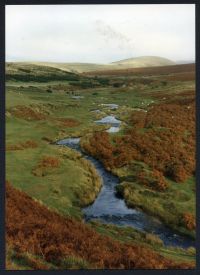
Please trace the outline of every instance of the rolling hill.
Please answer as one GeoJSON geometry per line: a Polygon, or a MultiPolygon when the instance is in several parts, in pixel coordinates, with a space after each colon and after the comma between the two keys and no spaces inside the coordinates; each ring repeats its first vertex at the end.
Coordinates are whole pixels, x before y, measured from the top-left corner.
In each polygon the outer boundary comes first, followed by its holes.
{"type": "Polygon", "coordinates": [[[147,67],[160,66],[175,65],[176,63],[168,59],[162,57],[154,56],[140,56],[142,57],[132,58],[126,59],[111,63],[113,64],[123,66],[128,66],[133,68],[142,67],[147,67]]]}
{"type": "Polygon", "coordinates": [[[105,71],[100,70],[89,72],[84,73],[85,75],[92,76],[134,76],[132,75],[148,76],[152,75],[155,76],[164,75],[168,76],[171,75],[176,76],[176,79],[181,76],[185,78],[186,80],[190,76],[191,80],[195,80],[195,64],[193,63],[191,64],[181,64],[170,66],[172,65],[162,66],[155,66],[131,68],[127,68],[121,67],[120,69],[110,70],[103,70],[105,71]]]}
{"type": "Polygon", "coordinates": [[[84,63],[68,63],[46,62],[18,62],[16,63],[25,64],[29,64],[42,66],[46,66],[56,68],[61,70],[70,72],[75,73],[81,73],[86,72],[114,70],[124,69],[135,68],[149,67],[160,66],[164,66],[175,65],[176,63],[168,59],[162,57],[150,56],[141,56],[143,57],[131,58],[127,59],[118,61],[111,63],[106,64],[84,63]]]}

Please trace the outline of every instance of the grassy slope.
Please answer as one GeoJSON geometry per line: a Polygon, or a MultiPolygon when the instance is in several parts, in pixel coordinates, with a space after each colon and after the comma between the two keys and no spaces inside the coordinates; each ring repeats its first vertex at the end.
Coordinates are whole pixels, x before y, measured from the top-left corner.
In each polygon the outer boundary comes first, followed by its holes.
{"type": "Polygon", "coordinates": [[[162,255],[170,259],[175,260],[180,262],[184,260],[190,262],[194,261],[195,253],[195,248],[191,247],[186,250],[181,248],[169,247],[165,247],[163,244],[162,240],[158,237],[152,234],[148,233],[143,233],[131,227],[119,227],[114,225],[108,224],[101,224],[101,223],[97,221],[93,221],[92,223],[91,221],[91,226],[98,232],[104,235],[109,236],[121,242],[126,243],[133,243],[147,247],[156,251],[161,255],[162,255]]]}
{"type": "Polygon", "coordinates": [[[114,70],[124,68],[124,69],[131,68],[140,67],[155,66],[159,66],[174,65],[175,63],[170,60],[164,58],[158,57],[141,57],[137,58],[131,58],[127,60],[123,60],[115,62],[108,64],[104,64],[82,63],[67,63],[45,62],[18,62],[18,64],[22,65],[26,65],[30,66],[30,64],[41,66],[46,66],[63,70],[64,71],[80,73],[87,72],[95,71],[102,70],[100,71],[109,70],[114,70]]]}
{"type": "Polygon", "coordinates": [[[195,78],[194,74],[195,68],[195,64],[193,63],[191,64],[181,64],[170,66],[169,65],[158,67],[157,66],[153,67],[149,67],[139,68],[141,67],[135,68],[121,68],[113,70],[96,71],[90,72],[86,72],[85,75],[94,75],[99,76],[103,75],[108,76],[130,76],[139,75],[151,77],[154,76],[162,76],[160,77],[171,75],[185,73],[193,73],[193,81],[195,78]]]}
{"type": "Polygon", "coordinates": [[[31,86],[26,89],[9,87],[7,90],[6,98],[7,116],[6,121],[7,125],[6,132],[6,142],[8,147],[14,145],[25,142],[28,140],[33,140],[38,144],[38,148],[27,148],[23,150],[8,150],[6,159],[7,163],[6,168],[7,179],[11,180],[13,185],[18,187],[50,206],[66,214],[75,215],[80,215],[79,205],[85,205],[94,199],[99,190],[100,184],[97,176],[91,176],[91,173],[95,174],[90,165],[71,150],[66,148],[61,150],[59,147],[51,145],[42,138],[46,138],[50,140],[55,140],[62,136],[64,137],[73,134],[77,134],[82,131],[83,132],[89,128],[91,119],[89,114],[84,115],[86,106],[80,108],[78,103],[69,96],[64,95],[60,95],[59,100],[57,94],[49,94],[42,88],[36,91],[31,86]],[[33,175],[32,171],[42,157],[45,156],[55,156],[61,159],[61,167],[48,172],[44,177],[33,175]],[[17,117],[11,113],[18,106],[31,106],[30,108],[35,111],[39,109],[41,113],[46,115],[46,118],[42,120],[26,120],[28,117],[17,117]],[[56,118],[70,118],[74,117],[74,110],[77,110],[76,115],[76,119],[81,125],[74,127],[67,127],[63,124],[58,122],[56,118]],[[19,174],[19,170],[24,172],[19,174]]]}
{"type": "MultiPolygon", "coordinates": [[[[175,260],[170,257],[164,257],[160,255],[152,250],[152,245],[154,242],[156,247],[161,244],[156,244],[156,240],[148,238],[151,245],[139,244],[137,238],[140,234],[130,229],[127,229],[129,236],[129,241],[125,242],[117,241],[115,236],[108,237],[109,233],[98,234],[90,225],[86,225],[71,218],[65,218],[49,210],[22,192],[19,191],[7,183],[6,190],[6,210],[7,214],[6,219],[7,259],[7,269],[48,269],[89,268],[103,269],[106,268],[148,268],[190,268],[194,267],[194,258],[191,250],[186,252],[179,250],[175,260]],[[184,255],[180,262],[181,253],[184,255]]],[[[106,232],[111,232],[116,234],[117,228],[110,226],[106,232]]],[[[172,255],[172,250],[169,249],[165,251],[172,255]]],[[[118,233],[124,231],[119,229],[118,233]]]]}
{"type": "Polygon", "coordinates": [[[140,56],[142,57],[131,58],[114,62],[111,64],[129,65],[133,67],[143,67],[156,66],[160,66],[175,65],[175,62],[172,61],[168,59],[156,56],[140,56]]]}

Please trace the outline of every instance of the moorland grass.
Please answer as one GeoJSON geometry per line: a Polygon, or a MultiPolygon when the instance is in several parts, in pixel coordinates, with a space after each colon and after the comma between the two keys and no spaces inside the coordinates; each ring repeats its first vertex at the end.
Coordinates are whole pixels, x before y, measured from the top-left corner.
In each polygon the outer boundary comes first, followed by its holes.
{"type": "MultiPolygon", "coordinates": [[[[195,211],[195,205],[196,205],[194,192],[195,188],[195,181],[193,177],[189,178],[185,182],[181,183],[177,183],[167,179],[168,187],[165,191],[161,192],[150,189],[143,185],[138,182],[134,181],[135,177],[134,173],[126,168],[119,169],[115,169],[115,174],[121,178],[121,183],[118,185],[116,187],[117,192],[124,198],[127,205],[133,208],[137,207],[150,214],[159,218],[167,225],[171,227],[175,230],[183,234],[186,234],[194,238],[195,238],[195,231],[187,229],[182,223],[182,218],[184,213],[188,212],[194,215],[195,211]]],[[[148,166],[143,170],[148,169],[148,166]]]]}
{"type": "MultiPolygon", "coordinates": [[[[134,107],[145,109],[152,104],[160,103],[155,94],[169,94],[172,98],[182,91],[195,88],[194,81],[166,81],[164,85],[162,76],[150,77],[155,81],[145,84],[141,82],[138,76],[122,77],[109,77],[109,81],[105,84],[103,79],[99,81],[100,87],[87,86],[89,80],[83,80],[84,76],[78,76],[76,80],[87,84],[72,86],[71,80],[61,79],[66,73],[61,73],[61,78],[50,77],[48,72],[43,72],[47,77],[46,82],[36,82],[37,78],[29,79],[25,83],[21,77],[7,79],[6,88],[6,145],[14,145],[32,140],[39,145],[35,148],[25,148],[21,150],[10,150],[6,152],[6,177],[15,187],[24,191],[47,206],[57,211],[63,215],[68,215],[81,219],[81,207],[92,202],[98,194],[101,186],[100,180],[94,168],[77,153],[70,149],[58,146],[52,143],[57,140],[68,137],[85,137],[86,134],[105,129],[108,127],[96,125],[94,121],[104,116],[113,114],[119,119],[123,121],[121,130],[112,136],[123,136],[124,128],[128,128],[127,120],[134,107]],[[41,120],[27,120],[27,117],[17,117],[12,111],[19,106],[26,106],[35,112],[39,111],[46,118],[41,120]],[[42,170],[35,176],[33,172],[45,155],[60,159],[60,167],[42,170]],[[79,123],[74,127],[66,127],[58,120],[62,118],[74,119],[79,123]],[[101,103],[111,103],[118,104],[119,108],[115,110],[104,109],[101,103]],[[132,86],[120,87],[114,87],[111,82],[121,81],[125,83],[132,82],[132,86]],[[73,91],[84,98],[78,99],[72,99],[73,91]],[[103,112],[99,115],[90,111],[97,109],[103,112]],[[47,92],[50,88],[52,93],[47,92]]],[[[176,230],[194,237],[194,232],[190,232],[181,226],[177,227],[176,217],[185,210],[194,213],[195,208],[194,177],[180,184],[169,181],[169,189],[163,193],[150,190],[132,181],[132,172],[126,167],[113,172],[120,177],[121,183],[118,187],[128,205],[132,207],[139,207],[153,215],[157,216],[176,230]]],[[[123,242],[132,242],[149,246],[161,254],[173,259],[190,261],[194,261],[194,251],[188,251],[180,249],[166,248],[157,240],[150,235],[148,239],[141,233],[129,228],[120,228],[113,226],[93,223],[92,227],[99,232],[123,242]]],[[[79,265],[84,266],[80,259],[71,259],[66,259],[66,263],[69,268],[79,265]]],[[[13,264],[16,268],[21,267],[27,268],[27,262],[14,260],[13,264]]],[[[61,72],[53,70],[56,75],[61,72]]],[[[27,72],[21,70],[21,75],[27,72]]]]}
{"type": "Polygon", "coordinates": [[[90,224],[96,231],[102,234],[110,237],[124,243],[132,243],[144,246],[144,247],[148,247],[159,252],[162,255],[171,259],[175,259],[174,258],[178,261],[182,261],[183,259],[187,261],[195,262],[195,248],[191,248],[185,249],[177,247],[173,247],[169,246],[165,247],[161,239],[155,235],[153,234],[142,232],[138,230],[131,227],[120,227],[115,225],[109,224],[103,224],[98,221],[91,221],[90,224]]]}

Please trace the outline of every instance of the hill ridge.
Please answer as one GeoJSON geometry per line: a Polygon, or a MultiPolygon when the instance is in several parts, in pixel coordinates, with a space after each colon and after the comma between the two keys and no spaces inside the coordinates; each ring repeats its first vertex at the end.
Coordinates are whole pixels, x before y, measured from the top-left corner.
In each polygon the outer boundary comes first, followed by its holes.
{"type": "MultiPolygon", "coordinates": [[[[138,56],[140,57],[131,58],[117,61],[110,63],[103,64],[101,63],[93,63],[85,62],[87,63],[71,62],[50,62],[38,61],[32,62],[34,61],[27,62],[29,61],[23,62],[17,62],[16,63],[23,64],[29,64],[45,66],[56,68],[61,70],[70,72],[79,73],[97,71],[102,70],[100,71],[109,70],[115,70],[123,68],[124,69],[135,68],[139,68],[159,66],[176,65],[176,63],[170,60],[163,57],[149,56],[138,56]]],[[[16,62],[9,62],[10,63],[14,63],[16,62]]]]}

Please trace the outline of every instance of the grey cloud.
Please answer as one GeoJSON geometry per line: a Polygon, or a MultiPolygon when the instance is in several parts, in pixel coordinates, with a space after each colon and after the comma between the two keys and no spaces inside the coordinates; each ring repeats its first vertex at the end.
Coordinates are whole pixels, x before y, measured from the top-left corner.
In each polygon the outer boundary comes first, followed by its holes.
{"type": "Polygon", "coordinates": [[[96,23],[96,29],[99,34],[102,35],[107,42],[110,41],[114,40],[116,41],[118,45],[117,45],[119,49],[127,49],[127,47],[130,48],[134,48],[134,45],[131,39],[127,36],[118,31],[117,31],[112,27],[111,26],[106,24],[102,21],[100,20],[96,20],[95,25],[96,23]]]}

